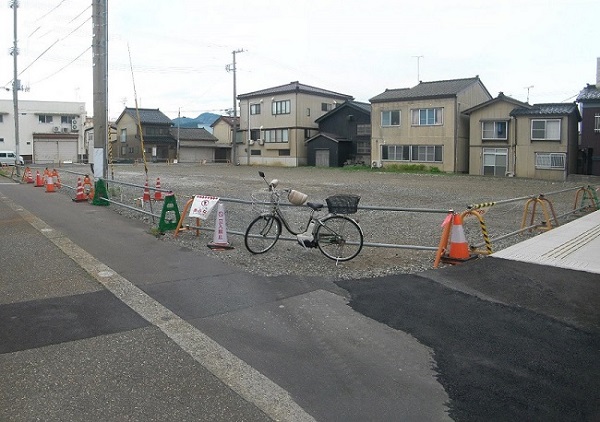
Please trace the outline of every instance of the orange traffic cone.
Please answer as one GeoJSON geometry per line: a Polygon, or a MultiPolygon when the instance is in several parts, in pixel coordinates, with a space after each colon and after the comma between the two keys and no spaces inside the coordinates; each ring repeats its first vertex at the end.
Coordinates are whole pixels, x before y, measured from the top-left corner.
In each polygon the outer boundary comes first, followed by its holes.
{"type": "Polygon", "coordinates": [[[81,179],[82,178],[78,177],[77,182],[76,193],[76,197],[72,200],[75,202],[82,202],[87,201],[87,198],[84,192],[84,190],[81,179]]]}
{"type": "Polygon", "coordinates": [[[34,187],[42,187],[44,186],[44,182],[41,175],[40,174],[39,170],[36,170],[36,177],[34,187]]]}
{"type": "Polygon", "coordinates": [[[145,186],[142,200],[145,204],[147,202],[149,203],[151,199],[149,189],[148,184],[146,181],[145,186]]]}
{"type": "Polygon", "coordinates": [[[223,203],[218,202],[217,216],[215,222],[215,228],[213,237],[213,241],[206,246],[214,250],[221,250],[234,249],[228,241],[227,237],[226,216],[223,203]]]}
{"type": "Polygon", "coordinates": [[[468,261],[477,257],[476,255],[471,255],[469,246],[467,242],[463,227],[462,218],[460,214],[454,214],[450,235],[450,245],[448,254],[442,257],[442,261],[452,264],[456,264],[468,261]]]}
{"type": "Polygon", "coordinates": [[[160,178],[157,177],[156,184],[156,189],[154,195],[155,202],[156,201],[162,201],[163,199],[162,192],[160,191],[161,187],[160,178]]]}
{"type": "Polygon", "coordinates": [[[47,177],[46,188],[46,192],[55,192],[55,189],[53,177],[54,176],[50,175],[47,177]]]}
{"type": "Polygon", "coordinates": [[[34,182],[31,170],[29,167],[27,167],[24,172],[22,180],[26,182],[27,183],[34,183],[34,182]]]}
{"type": "Polygon", "coordinates": [[[54,170],[50,173],[53,178],[54,183],[56,188],[59,189],[61,188],[61,184],[59,175],[56,169],[52,169],[54,170]]]}

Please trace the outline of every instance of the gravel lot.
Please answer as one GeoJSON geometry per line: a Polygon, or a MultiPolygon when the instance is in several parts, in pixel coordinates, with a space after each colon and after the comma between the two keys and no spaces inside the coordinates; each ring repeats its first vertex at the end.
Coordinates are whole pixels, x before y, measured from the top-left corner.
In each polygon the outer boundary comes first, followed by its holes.
{"type": "MultiPolygon", "coordinates": [[[[224,251],[213,251],[206,246],[213,238],[213,231],[202,231],[198,238],[191,232],[182,232],[176,239],[171,231],[160,237],[161,241],[176,242],[201,254],[213,256],[253,273],[272,276],[295,275],[322,277],[332,280],[366,278],[399,273],[414,273],[433,268],[436,250],[419,250],[414,247],[437,248],[441,237],[441,225],[449,210],[464,211],[468,205],[517,199],[492,206],[485,215],[485,223],[495,251],[537,234],[537,230],[494,241],[498,237],[520,229],[529,197],[545,194],[558,217],[573,210],[577,188],[588,184],[580,182],[557,182],[512,178],[493,178],[463,175],[419,174],[404,174],[342,169],[302,167],[298,168],[254,167],[222,165],[174,165],[152,164],[148,168],[149,187],[155,187],[156,178],[160,178],[162,188],[174,191],[182,215],[186,201],[196,195],[218,196],[223,199],[227,215],[228,240],[235,249],[224,251]],[[264,170],[267,180],[278,178],[280,188],[292,188],[307,194],[310,201],[323,201],[332,194],[351,193],[361,196],[360,207],[387,207],[403,209],[398,211],[360,209],[354,216],[364,230],[365,242],[401,245],[406,247],[364,247],[360,255],[350,262],[336,264],[322,255],[318,249],[305,249],[291,241],[279,241],[272,250],[262,255],[253,255],[246,250],[241,236],[248,224],[257,214],[250,203],[231,202],[226,199],[251,201],[253,193],[260,192],[266,186],[257,173],[264,170]]],[[[146,179],[143,165],[114,165],[114,180],[142,186],[146,179]]],[[[142,197],[143,189],[115,184],[119,189],[110,198],[135,207],[135,198],[142,197]]],[[[468,242],[472,245],[482,245],[483,236],[476,218],[465,218],[464,227],[468,242]]],[[[71,166],[62,168],[61,177],[63,184],[75,186],[77,175],[88,172],[88,166],[71,166]]],[[[141,218],[149,223],[149,231],[158,224],[158,219],[111,204],[112,209],[131,218],[141,218]]],[[[285,207],[286,214],[297,224],[306,221],[306,207],[285,207]]],[[[542,207],[538,205],[533,223],[544,222],[542,207]]],[[[202,227],[214,229],[214,210],[202,227]]],[[[153,204],[153,213],[160,215],[162,204],[153,204]]],[[[71,189],[61,189],[67,194],[75,196],[71,189]]],[[[561,223],[571,220],[574,216],[559,219],[561,223]]]]}

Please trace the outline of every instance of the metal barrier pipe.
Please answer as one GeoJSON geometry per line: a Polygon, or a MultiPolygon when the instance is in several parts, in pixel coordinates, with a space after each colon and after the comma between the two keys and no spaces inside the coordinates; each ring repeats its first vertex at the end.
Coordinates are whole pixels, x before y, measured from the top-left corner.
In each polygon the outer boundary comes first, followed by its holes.
{"type": "Polygon", "coordinates": [[[522,197],[509,199],[490,202],[477,204],[472,204],[467,206],[467,209],[475,209],[487,207],[496,205],[503,204],[536,198],[540,196],[546,196],[576,190],[581,189],[581,187],[577,187],[573,188],[568,188],[561,190],[550,192],[545,194],[535,195],[530,195],[522,197]]]}

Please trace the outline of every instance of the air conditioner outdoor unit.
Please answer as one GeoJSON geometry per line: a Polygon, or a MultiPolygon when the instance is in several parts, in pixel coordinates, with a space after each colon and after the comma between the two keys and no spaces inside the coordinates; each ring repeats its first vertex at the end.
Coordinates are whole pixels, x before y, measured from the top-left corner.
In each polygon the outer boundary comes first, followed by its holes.
{"type": "Polygon", "coordinates": [[[250,145],[254,145],[255,141],[251,139],[248,141],[249,146],[250,145]]]}
{"type": "Polygon", "coordinates": [[[382,166],[382,162],[380,161],[372,161],[371,166],[371,168],[381,168],[382,166]]]}
{"type": "Polygon", "coordinates": [[[55,133],[59,133],[61,128],[57,126],[56,126],[54,127],[53,128],[53,132],[55,133]]]}
{"type": "Polygon", "coordinates": [[[260,145],[264,145],[264,140],[263,139],[259,139],[258,141],[260,145]]]}
{"type": "Polygon", "coordinates": [[[69,131],[69,128],[62,128],[62,132],[65,133],[69,133],[70,129],[69,131]]]}

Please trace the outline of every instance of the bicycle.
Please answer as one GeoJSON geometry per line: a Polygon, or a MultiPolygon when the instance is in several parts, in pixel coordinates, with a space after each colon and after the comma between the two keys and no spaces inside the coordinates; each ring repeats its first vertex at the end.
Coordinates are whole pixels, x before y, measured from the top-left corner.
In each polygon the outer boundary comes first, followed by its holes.
{"type": "Polygon", "coordinates": [[[307,195],[292,189],[277,190],[278,180],[267,181],[263,172],[259,170],[259,174],[268,186],[269,200],[266,204],[269,209],[255,218],[249,225],[245,233],[244,240],[246,248],[253,254],[262,254],[273,248],[282,233],[282,227],[297,238],[298,243],[305,248],[318,248],[326,257],[338,262],[351,260],[359,254],[363,245],[363,232],[357,221],[343,214],[356,213],[360,197],[355,195],[337,195],[326,198],[329,213],[319,219],[313,215],[324,208],[324,203],[307,202],[307,195]],[[295,231],[280,210],[280,201],[283,194],[287,194],[288,201],[294,205],[306,205],[311,209],[307,224],[302,231],[295,231]]]}

